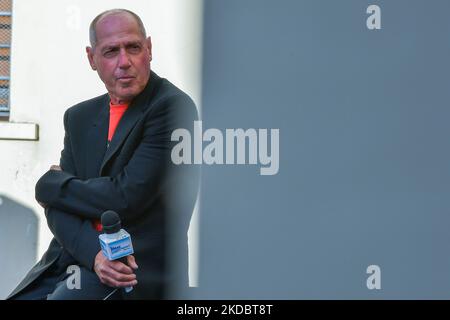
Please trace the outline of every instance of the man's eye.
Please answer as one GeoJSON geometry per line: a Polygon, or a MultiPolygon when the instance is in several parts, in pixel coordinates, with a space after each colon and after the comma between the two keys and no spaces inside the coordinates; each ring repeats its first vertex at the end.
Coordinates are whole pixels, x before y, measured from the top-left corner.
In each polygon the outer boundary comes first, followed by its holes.
{"type": "Polygon", "coordinates": [[[108,50],[104,52],[104,56],[108,58],[108,57],[112,57],[116,55],[118,51],[119,50],[113,49],[109,49],[111,50],[108,50]]]}
{"type": "Polygon", "coordinates": [[[132,53],[136,53],[140,52],[141,48],[139,45],[131,45],[128,49],[128,51],[132,53]]]}

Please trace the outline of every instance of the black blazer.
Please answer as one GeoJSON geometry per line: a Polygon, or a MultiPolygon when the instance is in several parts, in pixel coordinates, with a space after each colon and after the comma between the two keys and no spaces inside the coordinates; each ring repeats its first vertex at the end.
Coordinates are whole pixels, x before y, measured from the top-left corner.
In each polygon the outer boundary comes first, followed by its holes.
{"type": "Polygon", "coordinates": [[[146,88],[131,103],[118,125],[111,143],[107,146],[109,119],[109,98],[108,94],[77,104],[66,111],[64,117],[64,148],[61,154],[60,165],[63,171],[50,170],[40,178],[36,185],[36,199],[49,205],[45,211],[48,225],[54,236],[47,251],[42,258],[31,270],[8,298],[12,297],[28,286],[56,261],[67,260],[66,264],[78,263],[92,270],[95,256],[100,250],[98,232],[92,227],[92,220],[100,218],[105,210],[115,210],[121,218],[123,227],[131,234],[137,263],[139,268],[136,272],[138,283],[130,294],[123,295],[128,299],[156,299],[174,297],[175,290],[188,286],[187,263],[187,231],[198,191],[198,168],[192,165],[174,166],[170,157],[172,148],[175,143],[171,141],[171,133],[179,127],[192,131],[194,122],[197,118],[197,109],[189,97],[167,80],[152,72],[146,88]]]}

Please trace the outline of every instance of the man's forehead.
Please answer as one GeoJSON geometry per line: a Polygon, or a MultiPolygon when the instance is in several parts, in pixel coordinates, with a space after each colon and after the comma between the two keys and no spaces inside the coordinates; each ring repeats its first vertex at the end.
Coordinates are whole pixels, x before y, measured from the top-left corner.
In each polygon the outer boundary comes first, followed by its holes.
{"type": "Polygon", "coordinates": [[[141,38],[143,37],[139,37],[133,38],[127,37],[122,40],[106,41],[106,40],[101,43],[100,43],[99,47],[104,48],[116,47],[125,46],[125,47],[131,45],[137,44],[141,44],[146,40],[141,38]]]}

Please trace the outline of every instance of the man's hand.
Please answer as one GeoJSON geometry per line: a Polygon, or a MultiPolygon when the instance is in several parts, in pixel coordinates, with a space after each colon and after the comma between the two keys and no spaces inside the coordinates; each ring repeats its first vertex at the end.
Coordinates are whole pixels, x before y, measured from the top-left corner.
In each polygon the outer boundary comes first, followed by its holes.
{"type": "Polygon", "coordinates": [[[109,261],[103,254],[101,250],[95,257],[94,270],[102,283],[111,287],[124,287],[135,286],[137,283],[136,276],[132,271],[138,268],[134,256],[131,255],[127,256],[127,262],[130,267],[119,261],[109,261]]]}
{"type": "Polygon", "coordinates": [[[44,203],[38,201],[39,205],[44,209],[48,208],[46,207],[48,206],[44,203]]]}

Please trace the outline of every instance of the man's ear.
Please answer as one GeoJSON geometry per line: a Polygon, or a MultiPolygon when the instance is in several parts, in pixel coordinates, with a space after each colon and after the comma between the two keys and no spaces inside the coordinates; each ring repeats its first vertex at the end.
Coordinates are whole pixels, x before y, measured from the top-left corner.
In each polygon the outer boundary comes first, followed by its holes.
{"type": "Polygon", "coordinates": [[[94,56],[93,49],[90,47],[86,47],[86,52],[89,62],[91,66],[91,67],[94,71],[98,69],[97,68],[94,61],[93,54],[94,56]]]}
{"type": "Polygon", "coordinates": [[[151,37],[149,36],[146,40],[146,45],[148,49],[149,53],[150,61],[152,61],[152,46],[151,37]]]}

